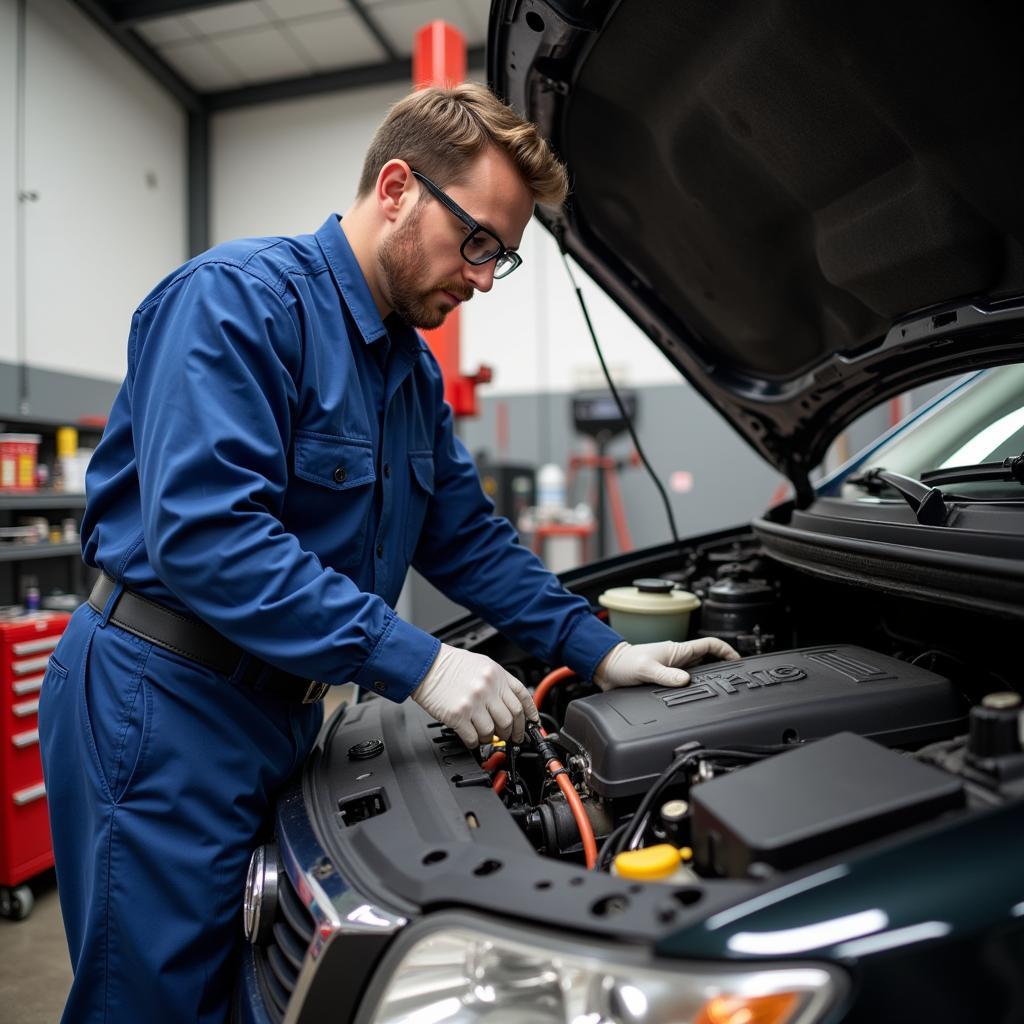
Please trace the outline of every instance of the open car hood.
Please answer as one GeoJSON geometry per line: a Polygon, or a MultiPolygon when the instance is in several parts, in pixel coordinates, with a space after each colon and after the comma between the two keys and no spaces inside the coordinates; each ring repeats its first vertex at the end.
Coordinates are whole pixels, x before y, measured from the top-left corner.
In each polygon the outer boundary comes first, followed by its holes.
{"type": "Polygon", "coordinates": [[[1012,5],[808,4],[801,0],[736,3],[704,0],[493,0],[489,25],[488,74],[491,87],[539,127],[569,167],[573,192],[564,208],[538,214],[560,244],[612,296],[694,386],[713,402],[753,447],[794,482],[799,499],[809,499],[808,475],[836,435],[870,406],[917,385],[963,371],[1019,360],[1024,354],[1024,103],[1024,75],[1012,5]]]}

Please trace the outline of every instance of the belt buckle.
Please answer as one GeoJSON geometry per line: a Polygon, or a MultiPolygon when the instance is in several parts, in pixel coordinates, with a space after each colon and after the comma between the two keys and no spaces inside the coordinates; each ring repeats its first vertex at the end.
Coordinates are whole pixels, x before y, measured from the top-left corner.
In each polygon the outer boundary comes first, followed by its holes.
{"type": "Polygon", "coordinates": [[[311,704],[316,703],[323,699],[327,694],[329,690],[329,684],[323,682],[311,681],[304,694],[302,700],[302,704],[311,704]]]}

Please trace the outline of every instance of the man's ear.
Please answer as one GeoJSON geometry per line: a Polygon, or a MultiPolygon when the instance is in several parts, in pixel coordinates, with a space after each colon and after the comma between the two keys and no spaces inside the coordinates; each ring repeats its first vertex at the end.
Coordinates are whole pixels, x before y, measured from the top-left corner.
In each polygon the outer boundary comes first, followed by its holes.
{"type": "Polygon", "coordinates": [[[409,165],[401,159],[392,159],[383,166],[377,178],[375,196],[379,207],[385,219],[392,222],[397,220],[403,207],[415,201],[418,184],[412,174],[409,165]]]}

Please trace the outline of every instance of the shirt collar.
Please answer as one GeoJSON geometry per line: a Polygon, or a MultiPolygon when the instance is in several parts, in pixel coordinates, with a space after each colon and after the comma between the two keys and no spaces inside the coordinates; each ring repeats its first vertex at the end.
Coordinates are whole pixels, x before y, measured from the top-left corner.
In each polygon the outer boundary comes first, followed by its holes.
{"type": "Polygon", "coordinates": [[[420,335],[394,314],[389,315],[386,325],[378,311],[367,282],[341,225],[341,217],[333,212],[314,235],[326,259],[338,288],[342,295],[364,340],[368,344],[387,336],[416,350],[425,351],[429,348],[420,335]]]}

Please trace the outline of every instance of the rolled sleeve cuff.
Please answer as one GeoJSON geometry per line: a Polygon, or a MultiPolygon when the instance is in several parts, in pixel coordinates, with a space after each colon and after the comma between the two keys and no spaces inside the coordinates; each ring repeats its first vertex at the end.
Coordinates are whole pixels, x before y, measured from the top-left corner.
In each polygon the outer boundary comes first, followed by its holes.
{"type": "Polygon", "coordinates": [[[434,660],[440,647],[440,641],[421,630],[407,623],[392,613],[373,650],[353,681],[361,687],[395,702],[402,702],[416,689],[434,660]]]}
{"type": "Polygon", "coordinates": [[[610,650],[623,641],[622,637],[594,615],[586,614],[581,616],[573,628],[562,648],[561,657],[564,663],[585,679],[592,679],[597,667],[610,650]]]}

